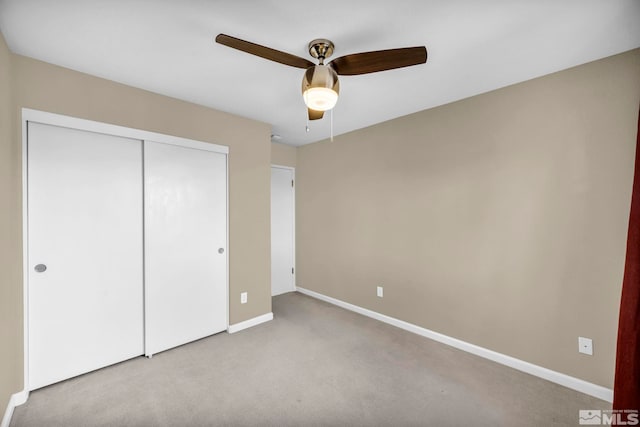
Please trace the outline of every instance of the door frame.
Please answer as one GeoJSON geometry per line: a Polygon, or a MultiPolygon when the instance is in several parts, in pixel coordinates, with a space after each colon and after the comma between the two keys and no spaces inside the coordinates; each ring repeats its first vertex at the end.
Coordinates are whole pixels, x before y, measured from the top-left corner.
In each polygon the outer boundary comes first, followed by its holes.
{"type": "Polygon", "coordinates": [[[293,257],[292,261],[294,270],[293,275],[293,291],[295,292],[297,288],[297,276],[296,253],[296,191],[297,183],[295,175],[295,167],[273,164],[271,164],[271,168],[282,169],[291,171],[294,184],[292,187],[292,216],[293,220],[292,227],[292,245],[293,257]]]}
{"type": "MultiPolygon", "coordinates": [[[[28,161],[27,157],[28,133],[28,122],[35,122],[50,125],[141,140],[145,140],[226,154],[226,257],[225,261],[226,275],[225,289],[227,328],[229,324],[229,255],[230,251],[229,238],[229,147],[227,146],[137,129],[53,113],[26,108],[22,108],[21,113],[22,149],[21,155],[22,159],[22,241],[23,249],[22,253],[23,305],[23,385],[23,390],[18,395],[16,406],[26,402],[30,394],[29,379],[29,350],[28,346],[29,330],[28,320],[29,312],[29,276],[28,253],[29,246],[28,233],[28,161]]],[[[140,237],[144,239],[144,234],[140,237]]]]}

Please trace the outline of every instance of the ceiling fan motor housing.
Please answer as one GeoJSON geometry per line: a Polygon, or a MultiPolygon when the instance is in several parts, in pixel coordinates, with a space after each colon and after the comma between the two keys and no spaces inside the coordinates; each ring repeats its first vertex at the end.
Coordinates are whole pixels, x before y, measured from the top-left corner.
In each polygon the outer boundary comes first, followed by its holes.
{"type": "Polygon", "coordinates": [[[327,111],[334,107],[337,101],[339,92],[339,86],[338,75],[331,67],[324,65],[316,65],[307,69],[302,80],[302,91],[305,104],[310,108],[317,111],[327,111]]]}
{"type": "Polygon", "coordinates": [[[308,46],[310,55],[315,58],[320,59],[320,64],[323,65],[323,60],[329,57],[333,54],[334,48],[334,43],[327,39],[316,39],[311,41],[308,46]]]}

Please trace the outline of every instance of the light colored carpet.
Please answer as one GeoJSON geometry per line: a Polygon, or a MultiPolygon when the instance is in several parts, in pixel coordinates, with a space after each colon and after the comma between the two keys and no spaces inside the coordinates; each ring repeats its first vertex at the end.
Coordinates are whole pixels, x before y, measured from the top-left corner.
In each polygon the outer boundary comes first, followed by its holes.
{"type": "Polygon", "coordinates": [[[273,299],[274,321],[231,335],[223,333],[156,355],[151,360],[140,357],[35,391],[25,405],[16,408],[11,426],[305,426],[578,426],[578,409],[611,409],[608,403],[483,359],[297,293],[289,293],[273,299]]]}

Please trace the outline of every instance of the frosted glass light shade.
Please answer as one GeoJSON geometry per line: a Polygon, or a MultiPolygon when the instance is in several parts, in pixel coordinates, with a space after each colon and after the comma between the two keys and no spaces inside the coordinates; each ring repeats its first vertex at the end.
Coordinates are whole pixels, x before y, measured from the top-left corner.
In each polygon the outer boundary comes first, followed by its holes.
{"type": "Polygon", "coordinates": [[[309,109],[317,111],[326,111],[332,109],[337,103],[339,91],[339,86],[338,77],[335,71],[330,67],[320,64],[307,69],[302,81],[302,91],[304,102],[309,109]]]}
{"type": "Polygon", "coordinates": [[[303,94],[304,101],[308,108],[318,111],[326,111],[332,109],[336,105],[338,98],[338,93],[329,88],[323,87],[313,87],[306,90],[303,94]]]}

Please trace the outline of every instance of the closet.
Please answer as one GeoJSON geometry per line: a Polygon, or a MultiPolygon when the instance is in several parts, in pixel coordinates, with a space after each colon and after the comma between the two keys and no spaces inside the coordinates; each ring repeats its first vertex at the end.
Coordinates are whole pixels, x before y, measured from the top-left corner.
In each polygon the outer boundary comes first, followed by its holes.
{"type": "Polygon", "coordinates": [[[25,271],[26,319],[26,382],[31,390],[144,354],[148,356],[224,330],[228,326],[227,303],[227,147],[28,110],[24,112],[26,157],[26,249],[25,271]]]}

